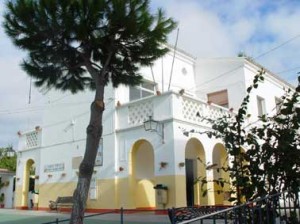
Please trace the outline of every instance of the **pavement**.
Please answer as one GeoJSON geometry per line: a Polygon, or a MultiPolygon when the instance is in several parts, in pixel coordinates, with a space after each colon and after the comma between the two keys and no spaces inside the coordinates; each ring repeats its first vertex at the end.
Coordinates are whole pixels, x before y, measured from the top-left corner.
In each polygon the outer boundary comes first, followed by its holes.
{"type": "MultiPolygon", "coordinates": [[[[40,224],[51,223],[55,224],[56,219],[58,219],[59,223],[68,224],[68,221],[62,221],[70,218],[70,213],[62,213],[42,211],[25,210],[7,209],[0,209],[0,224],[40,224]]],[[[171,224],[167,215],[154,214],[154,212],[150,211],[148,212],[139,212],[131,214],[124,214],[124,224],[136,224],[140,223],[147,224],[152,224],[156,223],[163,224],[171,224]]],[[[120,214],[112,213],[114,214],[108,214],[96,216],[88,217],[84,219],[84,224],[120,224],[121,217],[120,214]]],[[[85,215],[93,215],[95,214],[89,213],[85,215]]]]}

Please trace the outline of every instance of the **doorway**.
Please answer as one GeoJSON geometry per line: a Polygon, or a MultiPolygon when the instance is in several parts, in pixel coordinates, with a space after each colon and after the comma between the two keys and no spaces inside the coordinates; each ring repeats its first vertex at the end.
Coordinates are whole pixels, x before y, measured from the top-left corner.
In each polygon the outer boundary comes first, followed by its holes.
{"type": "Polygon", "coordinates": [[[207,185],[202,186],[204,185],[198,180],[202,179],[206,179],[205,156],[205,152],[203,146],[199,140],[195,138],[191,138],[186,144],[185,153],[185,169],[186,201],[186,206],[194,206],[207,205],[208,200],[207,199],[207,195],[202,194],[207,190],[207,185]]]}
{"type": "Polygon", "coordinates": [[[155,208],[156,203],[154,185],[154,152],[153,147],[148,141],[144,140],[140,140],[135,143],[131,151],[131,168],[132,188],[134,193],[133,197],[134,199],[134,203],[136,208],[146,209],[151,208],[155,208]]]}
{"type": "Polygon", "coordinates": [[[33,160],[31,159],[29,159],[26,163],[24,171],[23,179],[23,183],[22,190],[23,191],[22,198],[22,205],[21,205],[23,208],[32,209],[33,205],[32,193],[31,193],[35,188],[35,178],[34,180],[35,172],[35,164],[33,160]]]}
{"type": "Polygon", "coordinates": [[[194,160],[192,159],[187,159],[185,160],[186,168],[186,196],[187,206],[194,206],[194,196],[195,198],[194,192],[194,188],[195,174],[194,170],[195,170],[194,164],[194,160]]]}

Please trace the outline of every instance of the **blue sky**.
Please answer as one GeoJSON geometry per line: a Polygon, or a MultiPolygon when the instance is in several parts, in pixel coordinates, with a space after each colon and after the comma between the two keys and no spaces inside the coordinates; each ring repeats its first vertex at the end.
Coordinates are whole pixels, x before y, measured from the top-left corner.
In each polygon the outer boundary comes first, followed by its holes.
{"type": "MultiPolygon", "coordinates": [[[[161,6],[167,14],[179,22],[179,31],[178,47],[197,57],[229,57],[236,56],[239,52],[243,52],[290,83],[296,84],[297,74],[300,70],[300,0],[295,0],[200,0],[151,0],[151,10],[161,6]]],[[[20,130],[24,131],[41,124],[41,116],[45,103],[44,97],[34,88],[32,94],[31,105],[28,105],[29,77],[20,69],[19,64],[25,54],[14,47],[4,33],[2,27],[0,27],[0,139],[0,148],[12,144],[16,149],[18,137],[16,133],[20,130]]],[[[169,38],[169,44],[175,44],[175,31],[169,38]]],[[[4,1],[0,0],[0,15],[4,10],[4,1]]],[[[0,22],[4,20],[1,15],[0,22]]]]}
{"type": "MultiPolygon", "coordinates": [[[[263,0],[229,0],[225,1],[219,0],[200,1],[192,0],[153,0],[154,5],[163,7],[167,13],[178,21],[180,30],[179,37],[178,46],[198,57],[221,57],[234,56],[241,51],[254,58],[284,43],[294,37],[300,35],[299,23],[300,19],[300,1],[296,0],[279,0],[275,1],[263,0]]],[[[300,66],[299,62],[300,50],[300,36],[299,37],[287,43],[283,46],[260,58],[257,61],[276,73],[300,66]]],[[[295,83],[296,77],[295,73],[285,73],[280,76],[291,82],[295,83]]],[[[170,42],[174,41],[174,35],[170,42]]]]}

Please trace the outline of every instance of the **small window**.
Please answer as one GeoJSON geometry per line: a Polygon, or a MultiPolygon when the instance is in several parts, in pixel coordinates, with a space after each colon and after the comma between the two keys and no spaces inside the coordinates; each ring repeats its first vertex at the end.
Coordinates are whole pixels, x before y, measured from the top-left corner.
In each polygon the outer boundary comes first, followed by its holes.
{"type": "Polygon", "coordinates": [[[101,138],[99,144],[98,148],[95,162],[95,166],[102,166],[103,164],[103,138],[101,138]]]}
{"type": "Polygon", "coordinates": [[[141,98],[140,90],[141,91],[138,87],[131,87],[130,85],[130,94],[129,98],[130,96],[130,101],[136,100],[141,98]]]}
{"type": "Polygon", "coordinates": [[[79,169],[80,164],[82,161],[83,157],[81,156],[77,157],[73,157],[72,160],[72,169],[79,169]]]}
{"type": "Polygon", "coordinates": [[[150,82],[145,81],[139,85],[135,86],[130,86],[129,89],[129,97],[130,101],[131,101],[143,98],[149,96],[151,96],[155,94],[155,83],[152,83],[150,82]]]}
{"type": "Polygon", "coordinates": [[[208,100],[210,102],[224,107],[228,108],[229,105],[228,100],[228,91],[226,90],[222,90],[220,91],[214,92],[207,94],[208,100]]]}
{"type": "Polygon", "coordinates": [[[266,115],[265,100],[265,99],[261,97],[257,96],[257,102],[258,112],[258,116],[260,116],[260,117],[264,115],[265,113],[266,115]]]}
{"type": "Polygon", "coordinates": [[[90,183],[89,195],[89,199],[94,200],[98,199],[97,198],[97,181],[95,177],[92,177],[90,183]]]}

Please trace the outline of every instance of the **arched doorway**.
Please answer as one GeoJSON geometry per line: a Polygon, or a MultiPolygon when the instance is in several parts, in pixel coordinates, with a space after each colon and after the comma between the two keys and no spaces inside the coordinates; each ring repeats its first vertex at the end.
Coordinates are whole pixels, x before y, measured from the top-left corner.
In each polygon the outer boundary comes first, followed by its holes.
{"type": "Polygon", "coordinates": [[[230,196],[229,192],[230,190],[230,178],[228,170],[227,172],[228,166],[228,154],[225,148],[222,144],[218,143],[219,144],[216,144],[213,150],[213,164],[215,164],[213,171],[214,185],[214,195],[215,205],[222,205],[231,204],[228,200],[230,196]]]}
{"type": "Polygon", "coordinates": [[[35,164],[34,160],[30,159],[26,161],[23,178],[22,193],[22,207],[30,209],[34,208],[33,207],[33,196],[32,192],[34,192],[35,188],[35,164]]]}
{"type": "Polygon", "coordinates": [[[132,187],[134,191],[134,195],[133,195],[136,208],[155,208],[155,202],[154,179],[154,153],[152,145],[148,141],[144,140],[138,140],[133,146],[131,156],[131,161],[132,187]]]}
{"type": "Polygon", "coordinates": [[[204,192],[207,191],[207,184],[202,184],[206,179],[206,171],[205,167],[206,165],[205,154],[203,146],[199,140],[194,137],[187,142],[185,150],[185,162],[186,184],[186,198],[187,206],[202,205],[207,204],[207,196],[203,195],[204,192]]]}

